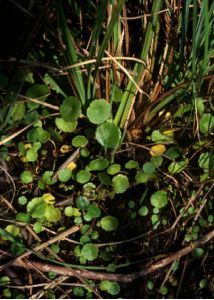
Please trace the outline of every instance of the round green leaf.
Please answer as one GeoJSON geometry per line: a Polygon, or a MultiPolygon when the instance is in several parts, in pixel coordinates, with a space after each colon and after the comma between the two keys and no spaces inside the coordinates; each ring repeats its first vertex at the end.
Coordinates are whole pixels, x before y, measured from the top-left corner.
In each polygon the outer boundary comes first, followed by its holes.
{"type": "Polygon", "coordinates": [[[148,213],[149,212],[147,206],[142,206],[138,211],[139,215],[142,216],[146,216],[148,213]]]}
{"type": "Polygon", "coordinates": [[[71,170],[70,170],[66,168],[61,170],[60,170],[58,174],[58,177],[61,182],[66,182],[72,177],[72,173],[71,170]]]}
{"type": "Polygon", "coordinates": [[[27,202],[27,198],[24,196],[20,196],[18,199],[18,203],[21,205],[25,205],[27,202]]]}
{"type": "Polygon", "coordinates": [[[167,193],[163,191],[158,191],[156,192],[152,195],[150,199],[151,205],[155,207],[160,209],[161,208],[165,207],[166,206],[168,202],[167,193]]]}
{"type": "Polygon", "coordinates": [[[93,244],[91,243],[89,243],[84,245],[81,251],[81,255],[86,259],[89,261],[92,261],[96,259],[98,255],[98,251],[97,247],[93,244]]]}
{"type": "Polygon", "coordinates": [[[178,158],[181,154],[181,152],[179,148],[177,147],[172,147],[168,149],[165,154],[166,156],[172,159],[174,159],[178,158]]]}
{"type": "Polygon", "coordinates": [[[99,159],[95,159],[90,162],[88,166],[89,168],[90,169],[94,171],[99,171],[103,170],[107,168],[109,164],[108,160],[104,158],[97,158],[99,159]]]}
{"type": "Polygon", "coordinates": [[[11,224],[9,226],[8,224],[5,228],[5,230],[9,233],[14,237],[18,236],[20,232],[20,228],[18,226],[11,224]]]}
{"type": "Polygon", "coordinates": [[[154,173],[155,169],[155,166],[150,162],[146,162],[143,166],[143,170],[145,173],[150,175],[154,173]]]}
{"type": "Polygon", "coordinates": [[[96,124],[100,124],[110,118],[111,106],[106,100],[102,99],[97,100],[97,99],[93,101],[92,101],[90,105],[87,110],[87,115],[91,123],[96,124]]]}
{"type": "Polygon", "coordinates": [[[79,196],[76,201],[76,204],[79,209],[85,210],[89,207],[90,203],[90,202],[87,197],[83,196],[79,196]]]}
{"type": "Polygon", "coordinates": [[[88,157],[90,153],[90,151],[86,148],[82,148],[80,151],[81,156],[84,157],[88,157]]]}
{"type": "Polygon", "coordinates": [[[32,142],[36,142],[38,141],[42,143],[46,143],[49,139],[50,138],[50,134],[45,130],[41,127],[38,127],[34,128],[29,131],[28,130],[27,136],[29,141],[32,142]]]}
{"type": "Polygon", "coordinates": [[[120,291],[120,287],[118,283],[117,282],[107,281],[109,280],[104,280],[100,282],[99,286],[101,291],[106,291],[110,294],[114,296],[114,295],[118,295],[120,291]]]}
{"type": "Polygon", "coordinates": [[[70,122],[76,121],[79,117],[81,113],[81,103],[76,97],[72,96],[70,96],[65,99],[60,107],[60,112],[62,116],[62,117],[65,121],[70,122]]]}
{"type": "Polygon", "coordinates": [[[159,291],[162,295],[166,295],[168,292],[168,288],[164,286],[162,287],[161,287],[159,291]]]}
{"type": "MultiPolygon", "coordinates": [[[[26,92],[26,96],[31,98],[35,98],[40,100],[41,101],[45,101],[47,98],[49,94],[48,86],[44,84],[34,84],[34,85],[28,88],[26,92]]],[[[35,103],[35,102],[28,101],[27,103],[27,107],[31,110],[38,108],[40,105],[39,103],[35,103]]]]}
{"type": "Polygon", "coordinates": [[[51,205],[47,205],[45,212],[45,218],[50,222],[55,222],[53,223],[60,221],[61,217],[61,213],[60,209],[51,205]]]}
{"type": "Polygon", "coordinates": [[[28,213],[24,213],[20,212],[21,213],[16,214],[16,220],[19,222],[30,223],[30,215],[28,213]]]}
{"type": "Polygon", "coordinates": [[[36,222],[33,226],[34,231],[37,233],[39,233],[43,231],[44,229],[41,223],[40,222],[36,222]]]}
{"type": "Polygon", "coordinates": [[[113,231],[117,230],[119,223],[117,219],[117,218],[114,217],[109,215],[110,216],[103,217],[100,222],[101,228],[106,231],[113,231]]]}
{"type": "Polygon", "coordinates": [[[81,297],[85,296],[84,295],[84,289],[81,287],[74,287],[73,292],[74,296],[81,297]]]}
{"type": "Polygon", "coordinates": [[[98,174],[98,178],[102,184],[109,185],[111,185],[111,180],[110,176],[109,176],[104,172],[102,172],[98,174]]]}
{"type": "Polygon", "coordinates": [[[199,283],[199,287],[202,289],[206,287],[207,283],[207,280],[206,279],[202,279],[199,283]]]}
{"type": "Polygon", "coordinates": [[[102,124],[96,129],[96,138],[99,143],[105,148],[107,148],[114,149],[119,143],[121,137],[121,133],[119,128],[115,125],[112,123],[106,122],[102,124]]]}
{"type": "Polygon", "coordinates": [[[203,114],[200,120],[199,125],[200,131],[202,134],[206,134],[210,133],[214,125],[214,116],[209,113],[204,113],[206,114],[203,114]]]}
{"type": "Polygon", "coordinates": [[[88,208],[87,210],[87,214],[91,216],[92,218],[96,218],[100,217],[101,213],[100,209],[96,204],[91,204],[88,208]]]}
{"type": "Polygon", "coordinates": [[[80,217],[81,215],[81,213],[78,208],[70,207],[72,206],[67,206],[64,211],[64,214],[69,217],[73,217],[72,216],[76,217],[80,217]]]}
{"type": "Polygon", "coordinates": [[[192,251],[192,256],[195,257],[201,257],[204,253],[204,252],[203,248],[196,248],[196,249],[192,251]]]}
{"type": "Polygon", "coordinates": [[[157,156],[151,157],[150,161],[155,168],[156,168],[160,167],[163,161],[163,157],[159,155],[157,156]]]}
{"type": "Polygon", "coordinates": [[[55,121],[55,123],[59,130],[63,132],[67,132],[71,133],[72,132],[76,129],[78,122],[76,121],[71,122],[67,122],[62,118],[56,118],[55,121]]]}
{"type": "Polygon", "coordinates": [[[152,281],[148,281],[147,283],[147,287],[149,290],[153,290],[154,286],[154,283],[152,281]]]}
{"type": "Polygon", "coordinates": [[[78,182],[80,183],[83,184],[89,181],[91,177],[91,173],[89,171],[85,170],[82,170],[78,172],[76,176],[77,183],[78,182]]]}
{"type": "Polygon", "coordinates": [[[75,136],[72,140],[72,144],[73,146],[78,148],[81,147],[85,146],[87,144],[88,140],[85,136],[81,135],[79,135],[75,136]]]}
{"type": "Polygon", "coordinates": [[[129,160],[125,165],[125,168],[128,169],[134,169],[139,167],[139,165],[138,161],[133,160],[129,160]]]}
{"type": "Polygon", "coordinates": [[[146,183],[151,177],[151,175],[149,174],[144,173],[143,171],[139,171],[139,173],[138,171],[135,177],[136,183],[138,184],[142,183],[146,183]]]}
{"type": "Polygon", "coordinates": [[[109,175],[114,175],[120,172],[121,168],[122,167],[118,164],[112,164],[112,165],[108,167],[107,172],[109,175]]]}
{"type": "Polygon", "coordinates": [[[38,156],[37,151],[36,151],[32,148],[30,149],[28,149],[26,153],[26,158],[28,162],[33,162],[37,160],[38,156]]]}
{"type": "Polygon", "coordinates": [[[50,247],[53,252],[57,254],[58,253],[60,252],[60,246],[57,244],[52,244],[50,247]]]}
{"type": "Polygon", "coordinates": [[[31,172],[32,171],[23,171],[20,176],[22,183],[27,184],[31,183],[33,180],[33,176],[31,172]]]}
{"type": "Polygon", "coordinates": [[[43,175],[42,176],[43,181],[47,184],[50,185],[51,185],[55,184],[57,180],[56,179],[52,179],[52,177],[54,174],[54,172],[52,171],[45,171],[43,175]]]}
{"type": "Polygon", "coordinates": [[[30,201],[28,202],[27,207],[27,212],[34,218],[40,218],[44,216],[46,211],[47,205],[47,204],[43,198],[41,197],[35,197],[30,201]]]}
{"type": "Polygon", "coordinates": [[[90,242],[91,240],[91,238],[87,235],[82,235],[80,239],[80,244],[84,245],[85,244],[90,242]]]}
{"type": "Polygon", "coordinates": [[[112,182],[115,193],[124,193],[129,187],[129,181],[127,176],[125,175],[120,174],[115,176],[114,176],[112,180],[112,182]]]}

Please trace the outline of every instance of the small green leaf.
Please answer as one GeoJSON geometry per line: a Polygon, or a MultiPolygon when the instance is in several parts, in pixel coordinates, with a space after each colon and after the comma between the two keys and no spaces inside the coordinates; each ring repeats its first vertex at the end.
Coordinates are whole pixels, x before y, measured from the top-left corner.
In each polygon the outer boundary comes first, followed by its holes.
{"type": "MultiPolygon", "coordinates": [[[[35,84],[33,85],[27,89],[26,94],[27,97],[37,99],[41,101],[45,101],[47,98],[49,94],[49,91],[47,85],[43,84],[35,84]]],[[[35,103],[35,102],[28,101],[27,103],[27,107],[31,110],[33,110],[39,107],[40,105],[39,103],[35,103]]]]}
{"type": "Polygon", "coordinates": [[[186,160],[184,160],[182,161],[169,163],[171,164],[168,167],[168,171],[172,174],[180,173],[187,165],[188,161],[186,160]]]}
{"type": "Polygon", "coordinates": [[[158,191],[153,194],[152,195],[150,199],[151,205],[155,207],[160,209],[161,208],[165,207],[166,206],[168,202],[167,193],[163,191],[158,191]]]}
{"type": "Polygon", "coordinates": [[[85,170],[82,170],[78,172],[76,176],[77,183],[78,182],[80,183],[83,184],[89,181],[91,177],[91,173],[89,171],[85,170]]]}
{"type": "Polygon", "coordinates": [[[196,249],[192,251],[192,256],[198,258],[196,257],[201,257],[204,253],[204,252],[203,248],[196,248],[196,249]]]}
{"type": "Polygon", "coordinates": [[[159,291],[162,295],[166,295],[168,292],[168,291],[167,287],[163,286],[164,287],[161,287],[159,291]]]}
{"type": "Polygon", "coordinates": [[[45,171],[45,172],[42,176],[43,181],[48,185],[52,185],[56,183],[57,181],[57,180],[52,178],[52,177],[54,174],[54,172],[52,171],[45,171]]]}
{"type": "Polygon", "coordinates": [[[174,159],[178,158],[181,154],[181,152],[179,148],[177,147],[172,147],[168,149],[165,154],[166,156],[172,159],[174,159]]]}
{"type": "Polygon", "coordinates": [[[33,226],[34,231],[37,233],[39,233],[43,231],[44,229],[41,223],[40,222],[36,222],[33,226]]]}
{"type": "Polygon", "coordinates": [[[201,289],[205,288],[207,284],[207,280],[206,279],[202,279],[201,281],[200,279],[199,285],[200,289],[201,289]]]}
{"type": "Polygon", "coordinates": [[[34,128],[29,131],[28,130],[27,136],[29,141],[33,143],[33,142],[37,142],[38,141],[42,143],[46,143],[50,138],[50,134],[45,130],[41,127],[38,127],[34,128]]]}
{"type": "Polygon", "coordinates": [[[156,142],[167,141],[171,141],[172,139],[172,137],[170,136],[165,135],[160,132],[160,130],[154,130],[152,133],[151,137],[152,141],[156,142]]]}
{"type": "Polygon", "coordinates": [[[106,100],[102,99],[97,99],[93,101],[92,101],[88,109],[87,110],[87,115],[91,123],[96,124],[100,124],[110,118],[111,106],[106,100]]]}
{"type": "Polygon", "coordinates": [[[70,207],[72,206],[67,206],[66,208],[65,206],[64,213],[67,217],[72,217],[72,216],[76,217],[80,217],[81,215],[81,213],[78,208],[70,207]]]}
{"type": "Polygon", "coordinates": [[[204,108],[204,100],[201,98],[199,97],[195,99],[196,103],[197,113],[198,111],[199,116],[201,116],[203,114],[205,106],[204,108]]]}
{"type": "Polygon", "coordinates": [[[92,261],[96,259],[98,255],[98,251],[97,247],[93,244],[91,243],[89,243],[84,245],[81,251],[81,255],[86,259],[89,261],[92,261]]]}
{"type": "Polygon", "coordinates": [[[153,290],[154,286],[154,283],[153,282],[149,280],[147,283],[147,287],[149,290],[153,290]]]}
{"type": "Polygon", "coordinates": [[[27,198],[24,196],[20,196],[18,199],[18,203],[21,205],[25,205],[27,202],[27,198]]]}
{"type": "Polygon", "coordinates": [[[95,204],[91,204],[88,208],[87,210],[87,214],[91,216],[91,218],[96,218],[100,217],[101,213],[101,211],[99,207],[95,204]]]}
{"type": "Polygon", "coordinates": [[[76,121],[71,122],[67,122],[62,118],[56,118],[55,121],[55,123],[59,130],[63,132],[67,132],[71,133],[72,132],[76,129],[78,122],[76,121]]]}
{"type": "Polygon", "coordinates": [[[138,184],[142,183],[146,183],[151,177],[151,175],[149,174],[144,173],[143,171],[139,171],[139,173],[138,171],[135,177],[136,183],[138,184]]]}
{"type": "Polygon", "coordinates": [[[52,244],[50,247],[53,252],[57,254],[60,252],[60,246],[57,244],[52,244]]]}
{"type": "Polygon", "coordinates": [[[85,136],[81,135],[79,135],[75,136],[72,140],[72,144],[73,146],[78,148],[81,147],[85,146],[87,144],[88,140],[85,136]]]}
{"type": "Polygon", "coordinates": [[[79,209],[85,210],[89,207],[90,203],[90,202],[87,197],[83,196],[79,196],[76,201],[76,204],[79,209]]]}
{"type": "Polygon", "coordinates": [[[33,162],[37,160],[38,156],[37,151],[35,151],[32,147],[30,150],[29,148],[26,152],[26,158],[28,162],[33,162]]]}
{"type": "Polygon", "coordinates": [[[120,172],[121,168],[122,167],[118,164],[112,164],[112,165],[108,167],[107,172],[109,175],[114,175],[120,172]]]}
{"type": "Polygon", "coordinates": [[[148,206],[142,206],[138,211],[139,215],[142,216],[146,216],[147,215],[149,211],[147,207],[148,206]]]}
{"type": "Polygon", "coordinates": [[[117,282],[107,281],[109,280],[104,280],[100,282],[99,286],[101,291],[107,291],[109,294],[114,296],[119,294],[120,290],[120,287],[118,283],[117,282]]]}
{"type": "Polygon", "coordinates": [[[104,158],[97,158],[99,159],[95,159],[90,162],[88,166],[88,168],[94,171],[99,171],[103,170],[107,168],[109,164],[108,160],[104,158]]]}
{"type": "Polygon", "coordinates": [[[46,211],[47,205],[45,201],[42,197],[35,197],[30,201],[28,202],[27,207],[27,212],[34,218],[39,218],[44,217],[46,211]]]}
{"type": "Polygon", "coordinates": [[[31,172],[32,171],[23,171],[20,176],[20,180],[21,178],[22,183],[27,184],[31,183],[33,180],[33,176],[31,172]]]}
{"type": "Polygon", "coordinates": [[[213,156],[211,152],[202,152],[198,160],[198,165],[199,163],[200,168],[204,169],[205,173],[206,172],[210,169],[210,170],[214,168],[214,154],[213,156]]]}
{"type": "Polygon", "coordinates": [[[125,164],[125,168],[128,169],[134,169],[139,167],[139,165],[138,161],[134,160],[130,160],[125,164]]]}
{"type": "Polygon", "coordinates": [[[10,278],[7,276],[1,276],[0,279],[0,286],[4,286],[5,285],[10,284],[10,278]]]}
{"type": "Polygon", "coordinates": [[[112,182],[115,193],[119,194],[120,193],[124,193],[129,187],[129,181],[127,176],[125,175],[120,174],[115,176],[114,176],[112,180],[112,182]]]}
{"type": "Polygon", "coordinates": [[[27,213],[19,212],[21,213],[17,213],[16,216],[16,220],[19,222],[30,223],[30,215],[27,213]]]}
{"type": "Polygon", "coordinates": [[[83,288],[81,287],[74,287],[73,292],[74,296],[81,297],[83,297],[85,293],[83,288]]]}
{"type": "Polygon", "coordinates": [[[157,168],[161,166],[163,162],[163,157],[159,155],[157,156],[151,157],[150,161],[152,165],[154,165],[155,168],[157,168]]]}
{"type": "Polygon", "coordinates": [[[67,182],[72,176],[72,171],[67,168],[60,170],[58,174],[58,177],[61,182],[67,182]]]}
{"type": "Polygon", "coordinates": [[[112,123],[106,122],[97,127],[96,132],[96,138],[99,143],[106,149],[109,148],[109,149],[113,149],[117,147],[121,138],[121,133],[119,128],[115,125],[112,123]]]}
{"type": "Polygon", "coordinates": [[[14,237],[18,236],[20,233],[20,228],[12,224],[8,225],[5,227],[5,230],[9,233],[14,237]]]}
{"type": "Polygon", "coordinates": [[[155,166],[150,162],[147,162],[143,164],[143,170],[145,174],[153,175],[151,174],[153,174],[155,170],[155,166]]]}
{"type": "Polygon", "coordinates": [[[88,157],[90,155],[90,151],[86,148],[82,148],[80,151],[81,156],[84,157],[88,157]]]}
{"type": "Polygon", "coordinates": [[[55,207],[54,207],[51,205],[47,205],[45,212],[45,217],[49,222],[53,222],[55,223],[59,221],[60,221],[61,217],[61,212],[59,208],[55,207]]]}
{"type": "Polygon", "coordinates": [[[17,102],[14,107],[11,115],[12,115],[13,122],[14,121],[19,121],[23,119],[25,114],[25,103],[21,102],[17,102]]]}
{"type": "Polygon", "coordinates": [[[109,215],[110,216],[103,217],[100,222],[101,228],[106,231],[113,231],[117,230],[119,223],[117,219],[117,218],[114,217],[109,215]]]}
{"type": "Polygon", "coordinates": [[[76,97],[72,96],[65,98],[60,108],[60,112],[62,116],[63,119],[67,122],[71,122],[76,121],[79,117],[81,113],[81,103],[76,97]]]}
{"type": "Polygon", "coordinates": [[[102,184],[109,185],[111,185],[111,181],[112,183],[110,176],[109,176],[104,172],[100,172],[102,173],[98,173],[98,178],[102,184]]]}
{"type": "Polygon", "coordinates": [[[210,133],[214,125],[214,116],[209,113],[204,113],[206,114],[203,114],[200,120],[199,125],[200,131],[202,134],[206,134],[210,133]]]}

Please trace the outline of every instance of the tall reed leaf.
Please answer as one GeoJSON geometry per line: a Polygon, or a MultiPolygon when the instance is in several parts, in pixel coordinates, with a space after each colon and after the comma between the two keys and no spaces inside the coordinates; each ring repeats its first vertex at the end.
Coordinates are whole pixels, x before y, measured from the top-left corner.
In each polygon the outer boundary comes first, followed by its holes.
{"type": "MultiPolygon", "coordinates": [[[[61,1],[60,0],[56,0],[56,5],[58,16],[59,26],[62,34],[62,38],[64,43],[66,47],[66,60],[69,64],[73,64],[78,62],[78,56],[77,56],[73,42],[73,38],[67,25],[67,24],[61,1]]],[[[75,89],[78,94],[83,105],[85,104],[85,97],[86,99],[82,75],[80,71],[79,67],[77,67],[70,70],[75,87],[75,89]]]]}
{"type": "MultiPolygon", "coordinates": [[[[124,127],[127,117],[136,93],[136,87],[131,80],[130,82],[129,80],[127,87],[127,88],[123,95],[121,102],[114,119],[114,123],[122,128],[124,127]]],[[[151,46],[152,39],[157,25],[158,17],[157,11],[159,11],[160,10],[162,1],[158,0],[153,2],[153,4],[151,14],[152,15],[148,24],[148,28],[147,29],[142,51],[141,54],[141,58],[142,60],[146,60],[149,50],[151,46]]],[[[138,82],[141,78],[142,74],[144,70],[144,65],[136,63],[133,72],[135,74],[137,74],[135,81],[138,82]]]]}

